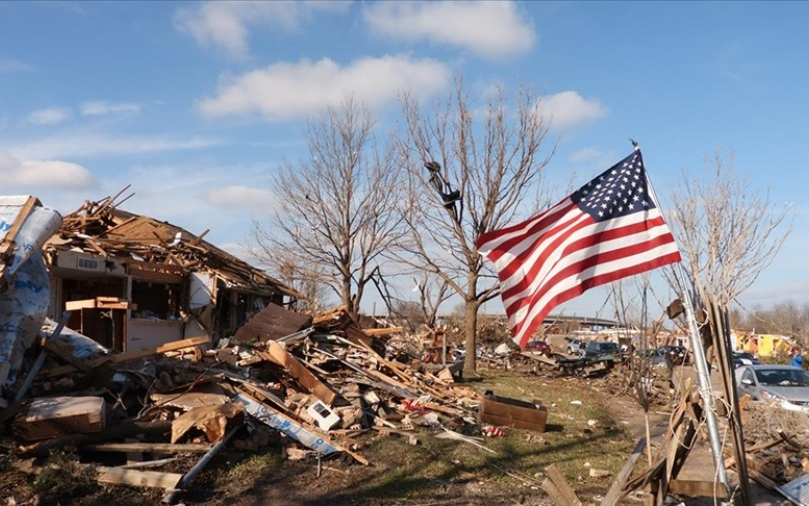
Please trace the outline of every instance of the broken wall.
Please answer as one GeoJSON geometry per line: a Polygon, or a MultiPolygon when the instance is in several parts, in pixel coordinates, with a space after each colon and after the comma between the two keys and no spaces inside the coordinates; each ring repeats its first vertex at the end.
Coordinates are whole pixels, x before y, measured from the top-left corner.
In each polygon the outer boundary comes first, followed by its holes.
{"type": "Polygon", "coordinates": [[[14,381],[25,351],[32,345],[47,314],[50,299],[48,274],[41,252],[42,244],[61,226],[61,216],[54,210],[42,207],[37,199],[27,196],[0,196],[0,285],[0,393],[14,381]]]}

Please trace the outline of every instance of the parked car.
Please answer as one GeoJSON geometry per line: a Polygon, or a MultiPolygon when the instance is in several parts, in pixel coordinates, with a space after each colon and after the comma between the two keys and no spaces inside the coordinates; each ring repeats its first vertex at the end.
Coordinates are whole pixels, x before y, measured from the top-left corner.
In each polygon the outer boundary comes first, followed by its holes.
{"type": "Polygon", "coordinates": [[[603,355],[614,355],[616,359],[621,358],[621,351],[619,345],[614,342],[601,342],[594,341],[587,343],[585,349],[585,356],[592,357],[603,355]]]}
{"type": "Polygon", "coordinates": [[[793,407],[800,410],[809,405],[809,374],[801,368],[787,365],[776,365],[758,364],[756,365],[743,365],[735,369],[735,375],[740,396],[749,394],[753,400],[765,400],[782,403],[786,408],[793,407]]]}
{"type": "Polygon", "coordinates": [[[674,365],[682,365],[688,363],[687,354],[687,350],[684,346],[670,345],[665,345],[657,348],[657,350],[665,360],[665,355],[668,354],[671,358],[674,365]]]}
{"type": "Polygon", "coordinates": [[[652,367],[666,367],[666,360],[665,351],[658,348],[653,348],[649,349],[637,350],[635,352],[635,357],[644,360],[648,360],[652,367]]]}
{"type": "Polygon", "coordinates": [[[731,357],[734,368],[743,365],[757,365],[761,363],[752,353],[746,352],[733,351],[731,357]]]}
{"type": "Polygon", "coordinates": [[[569,355],[577,355],[575,356],[583,355],[585,350],[586,344],[583,340],[577,339],[569,339],[566,349],[566,353],[569,355]]]}
{"type": "Polygon", "coordinates": [[[552,351],[551,347],[547,342],[543,341],[531,341],[526,344],[524,352],[531,352],[544,355],[549,357],[552,356],[552,351]]]}

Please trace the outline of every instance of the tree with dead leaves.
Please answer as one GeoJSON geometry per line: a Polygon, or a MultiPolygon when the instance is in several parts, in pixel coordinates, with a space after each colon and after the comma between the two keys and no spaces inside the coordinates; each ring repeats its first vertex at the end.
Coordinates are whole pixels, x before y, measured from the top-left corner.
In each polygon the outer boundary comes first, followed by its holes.
{"type": "Polygon", "coordinates": [[[329,107],[319,118],[309,121],[305,133],[310,157],[297,163],[284,163],[275,175],[273,188],[278,202],[277,210],[268,224],[255,223],[252,236],[252,250],[266,264],[288,265],[291,261],[298,269],[301,280],[309,282],[315,281],[329,288],[352,314],[357,314],[368,284],[381,276],[379,265],[382,253],[400,236],[401,217],[395,210],[399,194],[401,171],[394,163],[391,143],[380,150],[374,135],[374,121],[369,110],[348,97],[340,107],[329,107]]]}
{"type": "Polygon", "coordinates": [[[510,101],[499,86],[482,108],[472,103],[460,78],[448,99],[423,110],[417,99],[405,95],[403,102],[405,132],[402,137],[401,156],[409,178],[408,202],[402,216],[409,232],[398,251],[400,261],[438,276],[448,284],[464,305],[464,329],[466,353],[464,369],[474,371],[476,367],[476,334],[478,310],[483,303],[500,294],[496,276],[487,268],[476,247],[477,240],[484,233],[511,224],[520,212],[531,212],[522,205],[527,196],[539,196],[539,179],[553,152],[553,146],[543,155],[550,122],[538,112],[539,96],[527,89],[520,89],[510,101]]]}
{"type": "MultiPolygon", "coordinates": [[[[764,269],[772,263],[791,230],[792,216],[788,205],[779,208],[771,203],[768,192],[751,188],[748,178],[737,176],[733,170],[733,153],[726,156],[717,148],[712,159],[707,159],[704,179],[692,178],[687,171],[683,171],[683,185],[671,193],[673,212],[668,215],[683,258],[682,265],[686,279],[681,279],[677,270],[667,268],[669,282],[674,287],[692,288],[694,298],[695,314],[709,363],[719,359],[718,365],[723,377],[730,362],[727,351],[730,341],[729,306],[743,291],[752,285],[764,269]]],[[[724,378],[723,384],[729,385],[730,378],[724,378]]]]}
{"type": "Polygon", "coordinates": [[[789,205],[778,207],[771,203],[768,192],[752,188],[748,178],[737,175],[734,171],[734,159],[732,151],[726,156],[718,148],[712,158],[706,158],[706,168],[703,179],[692,177],[687,170],[683,172],[683,184],[670,193],[673,210],[668,215],[683,258],[683,269],[701,299],[717,304],[725,309],[746,289],[752,285],[764,269],[772,263],[791,230],[792,218],[789,205]]]}

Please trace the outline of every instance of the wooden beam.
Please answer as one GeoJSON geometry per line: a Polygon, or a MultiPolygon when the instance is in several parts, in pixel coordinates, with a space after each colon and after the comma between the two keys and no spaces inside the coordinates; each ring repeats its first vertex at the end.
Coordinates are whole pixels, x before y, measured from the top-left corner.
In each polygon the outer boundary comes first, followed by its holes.
{"type": "Polygon", "coordinates": [[[725,491],[726,487],[722,484],[714,481],[673,479],[668,484],[668,493],[676,495],[690,497],[711,497],[724,500],[727,498],[725,491]]]}
{"type": "Polygon", "coordinates": [[[205,444],[180,444],[158,443],[104,443],[87,445],[80,447],[84,451],[107,452],[133,452],[156,453],[203,453],[209,451],[213,445],[205,444]]]}
{"type": "Polygon", "coordinates": [[[104,483],[135,486],[138,487],[151,487],[169,489],[173,489],[181,480],[183,475],[176,473],[170,473],[154,471],[144,471],[119,467],[98,468],[100,474],[97,481],[104,483]]]}
{"type": "Polygon", "coordinates": [[[22,454],[33,456],[46,456],[51,449],[73,446],[80,449],[87,445],[101,443],[106,441],[144,434],[155,436],[163,436],[171,432],[171,421],[154,421],[150,422],[128,421],[107,428],[102,432],[91,434],[72,434],[62,437],[38,442],[28,446],[24,446],[19,449],[22,454]]]}
{"type": "Polygon", "coordinates": [[[397,327],[379,328],[375,328],[361,329],[364,333],[370,336],[374,337],[390,335],[391,334],[400,333],[404,331],[404,327],[398,326],[397,327]]]}
{"type": "Polygon", "coordinates": [[[556,506],[572,506],[567,500],[565,496],[561,494],[557,488],[554,484],[550,479],[546,479],[542,482],[541,487],[548,495],[556,506]]]}
{"type": "Polygon", "coordinates": [[[546,470],[550,479],[551,479],[559,492],[565,499],[565,504],[568,504],[572,506],[582,506],[582,502],[577,496],[575,492],[566,481],[561,473],[555,465],[556,464],[551,464],[546,470]]]}
{"type": "MultiPolygon", "coordinates": [[[[154,355],[202,345],[210,342],[208,336],[200,336],[171,342],[155,347],[141,350],[110,355],[89,360],[84,362],[91,368],[96,368],[108,363],[118,363],[148,357],[154,355]]],[[[41,376],[48,378],[64,375],[76,371],[76,367],[72,365],[67,365],[43,371],[41,376]]]]}
{"type": "Polygon", "coordinates": [[[646,439],[641,437],[629,458],[617,476],[611,487],[601,503],[602,506],[612,506],[616,505],[622,496],[623,488],[626,481],[630,475],[637,461],[641,455],[646,445],[646,439]]]}

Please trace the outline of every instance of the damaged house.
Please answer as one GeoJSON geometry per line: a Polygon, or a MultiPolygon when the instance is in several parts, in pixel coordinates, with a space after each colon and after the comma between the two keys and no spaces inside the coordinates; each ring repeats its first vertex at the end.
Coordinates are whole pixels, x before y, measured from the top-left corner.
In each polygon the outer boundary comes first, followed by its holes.
{"type": "Polygon", "coordinates": [[[76,211],[64,217],[62,226],[45,243],[43,251],[50,276],[50,317],[57,321],[66,310],[73,312],[67,326],[116,351],[135,351],[190,337],[207,336],[214,342],[231,335],[252,315],[270,304],[287,305],[297,297],[295,292],[258,269],[205,241],[206,231],[197,236],[175,225],[117,209],[114,196],[97,202],[87,201],[76,211]]]}

